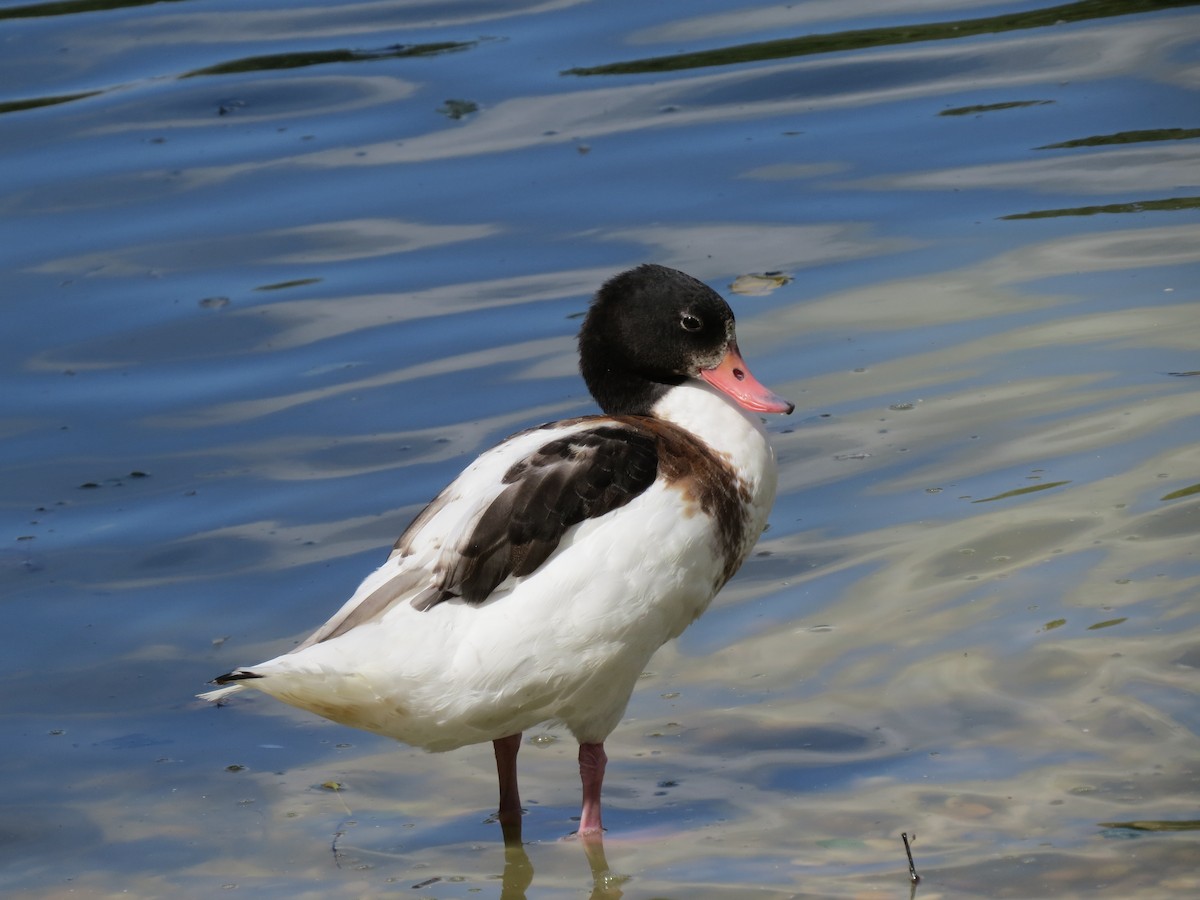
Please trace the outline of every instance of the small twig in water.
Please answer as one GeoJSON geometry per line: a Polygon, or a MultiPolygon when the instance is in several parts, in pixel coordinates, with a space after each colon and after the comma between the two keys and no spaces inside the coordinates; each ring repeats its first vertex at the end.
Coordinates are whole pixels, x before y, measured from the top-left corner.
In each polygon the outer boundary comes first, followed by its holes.
{"type": "Polygon", "coordinates": [[[334,832],[330,848],[334,858],[335,866],[340,869],[341,867],[340,860],[341,856],[341,852],[338,846],[338,842],[345,833],[345,831],[340,829],[334,832]]]}
{"type": "MultiPolygon", "coordinates": [[[[912,884],[916,884],[920,881],[920,877],[916,871],[907,832],[902,832],[901,835],[908,863],[910,877],[912,884]]],[[[913,838],[915,841],[915,833],[913,838]]]]}
{"type": "Polygon", "coordinates": [[[341,862],[342,852],[339,846],[340,839],[345,836],[347,827],[356,824],[352,818],[352,811],[341,795],[343,786],[340,782],[328,781],[321,786],[337,793],[340,801],[347,815],[342,819],[333,835],[330,848],[337,868],[341,869],[341,862]]]}

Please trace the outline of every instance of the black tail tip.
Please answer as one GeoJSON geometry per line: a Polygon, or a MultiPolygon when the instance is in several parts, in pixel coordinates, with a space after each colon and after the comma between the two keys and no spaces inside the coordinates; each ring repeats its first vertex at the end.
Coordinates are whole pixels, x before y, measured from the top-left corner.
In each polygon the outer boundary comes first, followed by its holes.
{"type": "Polygon", "coordinates": [[[243,680],[256,679],[264,676],[250,671],[242,670],[235,670],[235,671],[219,676],[211,681],[210,684],[222,685],[243,680]]]}

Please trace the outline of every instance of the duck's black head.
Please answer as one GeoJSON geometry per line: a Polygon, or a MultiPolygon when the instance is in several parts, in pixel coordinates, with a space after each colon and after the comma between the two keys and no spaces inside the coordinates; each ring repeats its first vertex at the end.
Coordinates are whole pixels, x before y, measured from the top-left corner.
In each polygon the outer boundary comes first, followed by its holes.
{"type": "Polygon", "coordinates": [[[738,353],[733,312],[723,298],[705,284],[680,271],[653,264],[645,264],[615,276],[599,288],[579,333],[580,368],[587,386],[602,409],[609,414],[649,414],[655,403],[671,388],[693,378],[701,378],[719,388],[743,406],[760,411],[790,412],[793,406],[772,394],[752,377],[738,353]]]}

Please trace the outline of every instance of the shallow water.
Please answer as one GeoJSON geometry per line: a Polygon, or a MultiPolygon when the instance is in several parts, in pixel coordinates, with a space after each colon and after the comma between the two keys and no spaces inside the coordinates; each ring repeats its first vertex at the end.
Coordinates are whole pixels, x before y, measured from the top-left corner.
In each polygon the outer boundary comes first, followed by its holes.
{"type": "Polygon", "coordinates": [[[0,887],[7,896],[375,896],[398,891],[421,897],[906,897],[909,889],[900,832],[913,834],[922,897],[1183,897],[1200,888],[1200,603],[1200,316],[1196,308],[1200,250],[1200,11],[1191,3],[997,3],[951,0],[743,7],[739,4],[280,2],[0,3],[0,214],[4,223],[3,442],[4,803],[0,810],[0,887]],[[729,295],[755,375],[799,404],[795,416],[771,421],[782,485],[768,535],[703,619],[654,659],[608,747],[605,860],[566,840],[578,807],[573,740],[552,727],[528,735],[522,758],[525,848],[505,850],[491,822],[495,777],[488,747],[431,756],[260,699],[214,711],[189,699],[213,675],[281,651],[329,616],[426,500],[478,452],[519,427],[592,409],[575,369],[573,335],[589,295],[605,277],[645,259],[683,268],[729,295]],[[730,291],[739,275],[790,275],[730,291]]]}

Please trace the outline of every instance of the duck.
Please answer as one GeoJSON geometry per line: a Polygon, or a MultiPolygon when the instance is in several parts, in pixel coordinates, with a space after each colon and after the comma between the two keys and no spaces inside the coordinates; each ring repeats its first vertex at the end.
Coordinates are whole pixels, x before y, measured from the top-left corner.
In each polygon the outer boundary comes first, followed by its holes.
{"type": "Polygon", "coordinates": [[[795,406],[755,380],[739,351],[733,311],[709,285],[678,270],[648,262],[606,280],[589,305],[577,338],[581,376],[602,413],[559,420],[520,431],[479,456],[414,518],[386,558],[329,620],[289,652],[255,665],[235,668],[209,682],[218,688],[197,696],[222,706],[231,694],[253,689],[338,723],[436,752],[492,742],[499,786],[497,820],[505,828],[520,828],[522,810],[515,764],[525,731],[543,724],[564,726],[577,741],[582,800],[576,835],[603,834],[601,796],[606,766],[605,741],[615,729],[651,656],[701,615],[741,565],[765,529],[777,486],[776,463],[761,414],[790,414],[795,406]]]}

